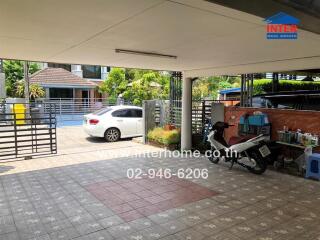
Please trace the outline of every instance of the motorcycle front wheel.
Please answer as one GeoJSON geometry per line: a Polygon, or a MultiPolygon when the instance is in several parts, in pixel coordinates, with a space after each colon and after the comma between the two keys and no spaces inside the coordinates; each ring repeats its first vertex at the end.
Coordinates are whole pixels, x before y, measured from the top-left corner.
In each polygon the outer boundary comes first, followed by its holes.
{"type": "Polygon", "coordinates": [[[250,158],[254,159],[256,163],[256,165],[255,167],[251,167],[247,166],[247,169],[252,173],[257,174],[261,174],[265,172],[267,168],[267,161],[263,158],[258,150],[254,150],[249,153],[250,158]]]}

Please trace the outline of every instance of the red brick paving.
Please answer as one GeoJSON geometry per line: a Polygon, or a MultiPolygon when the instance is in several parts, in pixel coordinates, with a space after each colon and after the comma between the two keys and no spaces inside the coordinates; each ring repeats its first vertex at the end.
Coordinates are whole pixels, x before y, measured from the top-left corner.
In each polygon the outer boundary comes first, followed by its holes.
{"type": "Polygon", "coordinates": [[[126,178],[114,180],[110,180],[103,182],[91,184],[86,186],[86,189],[104,204],[125,221],[128,222],[140,218],[164,211],[203,199],[210,197],[218,193],[190,181],[174,177],[170,178],[172,179],[164,179],[160,178],[152,179],[145,178],[141,179],[130,179],[126,178]]]}

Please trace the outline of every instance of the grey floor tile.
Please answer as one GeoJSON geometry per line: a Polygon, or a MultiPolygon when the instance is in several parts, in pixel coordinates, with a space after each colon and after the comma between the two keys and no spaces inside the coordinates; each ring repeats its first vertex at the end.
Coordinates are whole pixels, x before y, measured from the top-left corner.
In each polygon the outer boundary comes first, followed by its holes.
{"type": "Polygon", "coordinates": [[[99,224],[105,228],[109,228],[124,223],[124,222],[120,217],[116,216],[110,216],[112,217],[108,217],[103,219],[98,220],[99,224]]]}
{"type": "Polygon", "coordinates": [[[57,232],[53,232],[49,234],[51,240],[70,240],[80,236],[80,235],[75,228],[71,227],[72,228],[67,228],[57,232]]]}

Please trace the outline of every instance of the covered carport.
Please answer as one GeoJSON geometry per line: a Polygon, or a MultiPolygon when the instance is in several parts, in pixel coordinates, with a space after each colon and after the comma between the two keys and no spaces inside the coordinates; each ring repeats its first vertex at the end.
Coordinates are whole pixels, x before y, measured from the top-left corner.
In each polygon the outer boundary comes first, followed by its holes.
{"type": "MultiPolygon", "coordinates": [[[[23,161],[0,163],[0,239],[137,239],[141,240],[158,239],[166,240],[177,239],[228,239],[232,240],[319,239],[319,183],[270,171],[261,176],[246,173],[236,168],[231,171],[223,166],[213,165],[205,158],[159,158],[136,155],[145,151],[160,152],[156,148],[135,143],[118,142],[105,146],[105,142],[92,142],[88,145],[76,127],[68,131],[60,128],[63,153],[56,156],[23,161]],[[208,179],[201,178],[189,180],[182,178],[128,179],[127,168],[142,168],[143,172],[164,167],[172,170],[192,168],[207,169],[209,173],[208,179]]],[[[183,72],[182,121],[182,149],[191,148],[191,122],[192,80],[197,77],[224,74],[242,74],[320,68],[319,30],[319,19],[316,12],[306,12],[306,8],[296,6],[297,1],[256,1],[250,5],[245,1],[146,0],[64,0],[1,0],[0,5],[0,58],[63,63],[89,64],[179,71],[183,72]],[[283,11],[300,19],[298,40],[267,40],[263,19],[278,12],[283,11]]],[[[308,8],[317,6],[318,1],[308,1],[308,8]]]]}
{"type": "Polygon", "coordinates": [[[84,1],[41,1],[31,0],[25,1],[5,0],[0,3],[1,12],[0,57],[6,59],[18,59],[34,61],[85,64],[177,71],[183,71],[182,120],[182,149],[191,149],[191,97],[192,79],[200,76],[286,71],[290,70],[319,68],[320,64],[319,31],[320,33],[319,7],[318,0],[302,4],[295,1],[267,1],[251,3],[244,1],[226,1],[160,0],[84,1]],[[265,18],[273,15],[281,11],[293,15],[300,20],[297,40],[267,40],[265,18]]]}

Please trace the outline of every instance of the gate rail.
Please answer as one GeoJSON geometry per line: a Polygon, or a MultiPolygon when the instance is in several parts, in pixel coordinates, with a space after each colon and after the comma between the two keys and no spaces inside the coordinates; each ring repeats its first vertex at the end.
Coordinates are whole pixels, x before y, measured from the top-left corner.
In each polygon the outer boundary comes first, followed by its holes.
{"type": "MultiPolygon", "coordinates": [[[[6,160],[16,158],[22,158],[29,159],[35,156],[53,154],[57,154],[56,117],[53,111],[48,111],[47,113],[41,112],[31,104],[20,104],[12,103],[14,104],[5,103],[1,104],[0,123],[0,160],[6,160]]],[[[53,104],[50,109],[53,109],[53,104]]]]}
{"type": "MultiPolygon", "coordinates": [[[[87,99],[79,98],[53,98],[49,99],[40,99],[36,102],[42,105],[45,113],[48,113],[50,110],[56,114],[58,122],[80,120],[82,121],[83,115],[88,114],[109,106],[113,106],[117,104],[115,101],[110,101],[106,99],[98,98],[87,99]]],[[[131,103],[127,102],[123,102],[123,104],[131,105],[131,103]]]]}

